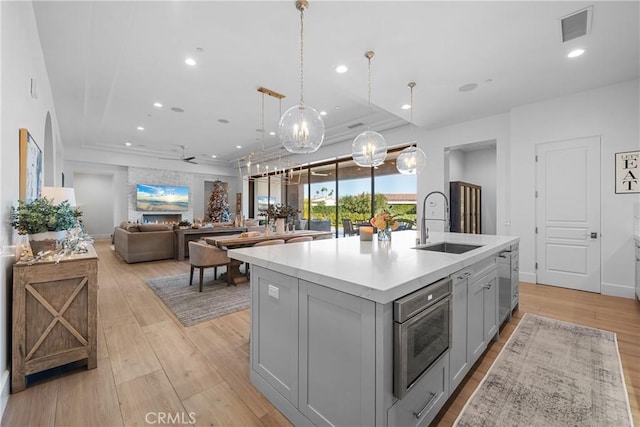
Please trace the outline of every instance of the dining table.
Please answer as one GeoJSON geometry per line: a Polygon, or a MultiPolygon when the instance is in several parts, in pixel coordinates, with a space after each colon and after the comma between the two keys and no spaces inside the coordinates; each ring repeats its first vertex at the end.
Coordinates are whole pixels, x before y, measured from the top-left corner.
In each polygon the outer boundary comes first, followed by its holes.
{"type": "MultiPolygon", "coordinates": [[[[281,233],[245,233],[229,235],[204,237],[204,240],[209,244],[224,250],[254,246],[257,243],[265,241],[281,239],[287,241],[293,238],[307,236],[313,237],[314,240],[319,239],[332,238],[335,232],[329,231],[305,230],[296,230],[291,232],[281,233]]],[[[242,273],[240,270],[241,261],[232,260],[230,269],[231,279],[234,284],[244,283],[248,280],[247,275],[242,273]]]]}

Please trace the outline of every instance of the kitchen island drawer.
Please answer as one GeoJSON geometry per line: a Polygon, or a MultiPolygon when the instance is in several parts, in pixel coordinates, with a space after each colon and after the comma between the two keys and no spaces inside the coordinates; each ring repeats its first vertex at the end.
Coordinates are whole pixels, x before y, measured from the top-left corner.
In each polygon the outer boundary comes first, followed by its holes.
{"type": "Polygon", "coordinates": [[[449,392],[449,353],[447,351],[431,366],[425,376],[420,379],[403,399],[397,401],[388,411],[388,426],[399,427],[409,426],[413,427],[422,426],[428,426],[433,420],[448,398],[449,392]]]}

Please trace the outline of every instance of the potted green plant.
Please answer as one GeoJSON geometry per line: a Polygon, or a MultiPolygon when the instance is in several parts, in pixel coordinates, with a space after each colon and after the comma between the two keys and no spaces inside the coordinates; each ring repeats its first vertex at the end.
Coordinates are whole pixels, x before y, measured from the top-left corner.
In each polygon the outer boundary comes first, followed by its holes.
{"type": "Polygon", "coordinates": [[[260,212],[261,216],[266,216],[268,221],[271,220],[276,220],[276,234],[283,234],[285,231],[285,222],[293,219],[293,217],[300,211],[290,206],[279,203],[277,204],[270,204],[267,209],[260,212]]]}
{"type": "Polygon", "coordinates": [[[182,220],[177,223],[179,229],[187,229],[191,228],[192,224],[190,221],[186,220],[182,220]]]}
{"type": "Polygon", "coordinates": [[[82,214],[77,208],[71,206],[67,201],[57,204],[45,197],[28,202],[20,200],[17,207],[12,207],[10,216],[11,224],[21,235],[28,234],[30,243],[34,255],[41,251],[55,249],[57,243],[64,239],[65,231],[78,225],[82,214]]]}

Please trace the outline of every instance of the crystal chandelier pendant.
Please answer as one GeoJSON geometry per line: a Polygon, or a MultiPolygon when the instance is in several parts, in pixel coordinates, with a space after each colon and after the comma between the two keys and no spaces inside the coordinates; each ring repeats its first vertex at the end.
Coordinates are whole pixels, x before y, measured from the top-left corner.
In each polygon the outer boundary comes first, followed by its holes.
{"type": "Polygon", "coordinates": [[[426,167],[426,154],[419,148],[411,146],[401,151],[396,160],[396,166],[398,171],[402,174],[416,174],[416,172],[421,171],[426,167]]]}
{"type": "Polygon", "coordinates": [[[321,116],[317,110],[310,106],[302,104],[298,104],[286,110],[279,121],[278,134],[280,140],[284,146],[289,152],[297,154],[304,153],[311,153],[317,151],[323,142],[325,131],[325,126],[321,116]]]}
{"type": "Polygon", "coordinates": [[[356,164],[362,167],[373,167],[381,165],[385,160],[387,151],[386,147],[386,143],[382,135],[373,131],[366,131],[359,134],[354,140],[352,144],[352,158],[356,164]]]}
{"type": "MultiPolygon", "coordinates": [[[[367,130],[359,134],[354,140],[352,144],[352,158],[357,165],[363,167],[375,167],[383,164],[386,157],[387,149],[387,145],[384,137],[380,134],[371,130],[367,130]]],[[[375,53],[372,51],[366,51],[365,56],[368,60],[368,93],[369,115],[371,112],[371,60],[375,53]]]]}
{"type": "Polygon", "coordinates": [[[287,109],[280,119],[278,129],[278,134],[281,142],[286,150],[292,153],[297,154],[313,153],[318,150],[324,140],[325,126],[322,118],[318,111],[304,103],[304,13],[308,6],[308,0],[296,0],[296,7],[300,12],[300,100],[299,104],[287,109]]]}
{"type": "MultiPolygon", "coordinates": [[[[426,166],[426,155],[423,150],[422,150],[416,146],[410,146],[401,151],[396,160],[396,169],[402,174],[415,174],[423,171],[426,166]]],[[[411,139],[415,141],[414,135],[413,112],[413,90],[416,85],[416,82],[410,82],[408,86],[411,92],[410,115],[410,119],[411,139]]]]}

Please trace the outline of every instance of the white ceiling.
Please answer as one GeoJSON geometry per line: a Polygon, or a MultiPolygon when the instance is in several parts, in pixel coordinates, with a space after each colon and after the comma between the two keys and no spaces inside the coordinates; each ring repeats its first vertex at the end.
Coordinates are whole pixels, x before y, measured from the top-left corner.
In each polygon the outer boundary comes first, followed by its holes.
{"type": "MultiPolygon", "coordinates": [[[[265,130],[275,130],[280,113],[299,101],[299,15],[293,0],[281,1],[188,1],[34,2],[36,17],[64,146],[161,156],[181,156],[179,145],[186,145],[186,156],[196,156],[198,162],[228,164],[250,151],[279,145],[275,136],[261,137],[261,97],[256,88],[263,86],[286,95],[281,106],[275,98],[265,97],[265,130]],[[184,61],[188,56],[198,60],[197,67],[188,67],[184,61]],[[184,113],[171,112],[170,107],[184,108],[184,113]],[[152,106],[157,100],[165,106],[161,110],[152,106]],[[130,149],[124,146],[125,140],[134,143],[130,149]]],[[[505,112],[515,106],[637,78],[640,64],[639,1],[613,2],[528,2],[332,1],[312,0],[305,16],[305,103],[327,112],[325,145],[350,139],[367,127],[346,128],[355,123],[372,123],[372,129],[380,131],[402,125],[409,119],[409,112],[399,108],[411,99],[407,83],[415,80],[413,118],[416,125],[431,128],[505,112]],[[562,44],[558,19],[593,4],[592,34],[562,44]],[[375,50],[371,68],[371,116],[367,101],[367,50],[375,50]],[[580,58],[568,59],[565,54],[578,46],[587,50],[580,58]],[[460,92],[457,88],[468,83],[479,84],[474,91],[460,92]],[[345,75],[333,72],[338,63],[350,67],[345,75]]]]}

